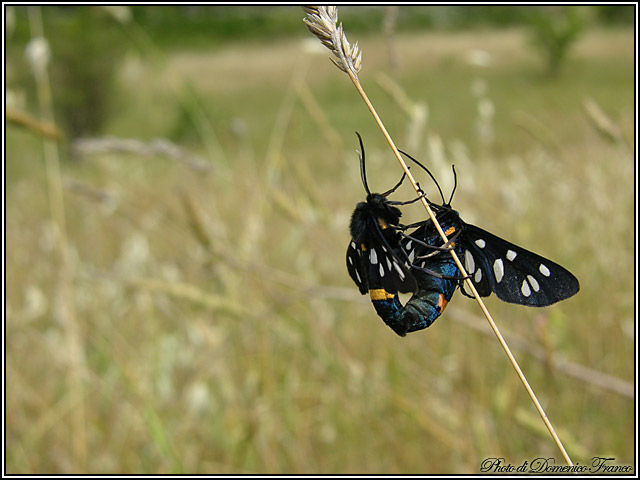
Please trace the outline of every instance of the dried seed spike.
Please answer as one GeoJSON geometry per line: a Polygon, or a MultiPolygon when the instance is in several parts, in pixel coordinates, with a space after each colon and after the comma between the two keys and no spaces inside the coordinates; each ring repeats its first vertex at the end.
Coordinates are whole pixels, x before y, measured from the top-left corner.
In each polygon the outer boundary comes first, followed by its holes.
{"type": "Polygon", "coordinates": [[[352,47],[349,43],[341,25],[337,25],[338,19],[338,12],[336,6],[308,6],[302,8],[306,15],[303,21],[309,30],[333,53],[336,58],[332,59],[333,63],[344,72],[349,72],[356,77],[361,65],[361,53],[358,48],[357,41],[352,47]]]}

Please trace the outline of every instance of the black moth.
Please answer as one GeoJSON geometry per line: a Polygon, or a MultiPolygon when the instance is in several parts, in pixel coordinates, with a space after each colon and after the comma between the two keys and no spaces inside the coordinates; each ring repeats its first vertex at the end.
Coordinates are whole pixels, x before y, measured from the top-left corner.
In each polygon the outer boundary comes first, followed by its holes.
{"type": "Polygon", "coordinates": [[[347,250],[347,269],[362,294],[368,293],[379,316],[399,335],[426,328],[441,315],[459,284],[464,295],[471,297],[464,287],[463,277],[447,249],[456,251],[480,296],[487,296],[494,292],[502,301],[541,308],[572,296],[580,290],[578,280],[562,266],[463,221],[450,206],[455,187],[448,202],[445,201],[438,183],[426,167],[406,153],[402,153],[426,171],[434,181],[442,198],[442,204],[429,203],[449,241],[445,245],[431,220],[407,226],[400,224],[401,211],[395,206],[414,202],[421,197],[408,202],[394,202],[386,198],[402,184],[404,175],[395,187],[382,194],[371,193],[367,185],[364,161],[364,146],[358,133],[362,154],[360,158],[362,182],[367,193],[366,202],[360,202],[353,213],[350,225],[352,239],[347,250]],[[404,307],[397,297],[398,292],[415,292],[404,307]],[[410,234],[403,233],[408,229],[416,227],[410,234]]]}
{"type": "Polygon", "coordinates": [[[362,153],[360,157],[362,181],[367,194],[366,201],[358,204],[352,215],[350,226],[351,238],[346,257],[348,272],[362,294],[368,293],[379,316],[399,335],[426,328],[441,314],[457,287],[457,279],[453,277],[458,272],[449,254],[437,238],[432,241],[433,252],[429,257],[429,268],[425,266],[418,268],[412,264],[412,253],[407,251],[411,244],[406,240],[414,236],[423,236],[422,221],[411,237],[402,232],[417,225],[405,226],[399,223],[401,212],[396,206],[411,203],[420,198],[407,202],[394,202],[386,198],[402,184],[404,174],[395,187],[383,193],[371,193],[367,186],[363,142],[358,134],[362,153]],[[397,293],[415,293],[406,304],[402,306],[397,293]]]}
{"type": "MultiPolygon", "coordinates": [[[[438,222],[443,226],[453,227],[457,236],[454,248],[479,295],[483,297],[489,296],[492,292],[505,302],[535,307],[544,307],[573,296],[579,291],[579,283],[576,277],[560,265],[535,253],[513,244],[478,227],[464,222],[456,211],[450,207],[453,192],[449,201],[445,202],[440,187],[426,167],[405,152],[400,152],[429,173],[436,185],[444,202],[440,205],[429,202],[435,211],[438,222]]],[[[430,253],[434,248],[429,244],[437,233],[434,225],[428,220],[410,235],[419,241],[411,243],[411,248],[407,248],[408,241],[404,241],[403,246],[415,258],[421,258],[430,253]]],[[[429,267],[428,258],[426,262],[414,261],[418,267],[429,267]]],[[[460,282],[462,292],[465,296],[474,297],[464,289],[464,282],[460,282]]]]}

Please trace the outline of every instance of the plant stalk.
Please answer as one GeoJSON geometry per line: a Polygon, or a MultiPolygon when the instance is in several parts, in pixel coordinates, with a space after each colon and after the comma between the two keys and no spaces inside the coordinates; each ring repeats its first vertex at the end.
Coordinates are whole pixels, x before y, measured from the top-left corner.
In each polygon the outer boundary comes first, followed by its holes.
{"type": "MultiPolygon", "coordinates": [[[[408,179],[417,193],[431,220],[445,244],[448,244],[448,239],[438,222],[427,200],[423,195],[418,185],[392,139],[360,84],[357,74],[361,66],[361,54],[356,44],[350,45],[343,30],[342,25],[338,26],[338,17],[337,6],[312,6],[303,8],[307,15],[304,22],[312,33],[336,56],[337,60],[332,59],[334,64],[348,75],[373,116],[408,179]]],[[[573,467],[572,462],[542,407],[492,317],[474,286],[456,253],[453,249],[448,249],[451,255],[465,281],[466,286],[472,293],[480,307],[513,367],[528,393],[544,423],[568,464],[573,467]]]]}
{"type": "MultiPolygon", "coordinates": [[[[456,253],[454,249],[448,249],[451,255],[464,279],[466,287],[471,291],[485,316],[498,340],[535,406],[544,423],[567,463],[571,466],[574,466],[570,458],[530,385],[487,308],[477,291],[456,253]]],[[[408,179],[418,194],[423,205],[441,237],[446,244],[448,240],[446,235],[437,221],[435,216],[426,199],[421,193],[418,185],[396,146],[363,89],[356,75],[348,69],[346,72],[370,111],[406,175],[408,179]]]]}

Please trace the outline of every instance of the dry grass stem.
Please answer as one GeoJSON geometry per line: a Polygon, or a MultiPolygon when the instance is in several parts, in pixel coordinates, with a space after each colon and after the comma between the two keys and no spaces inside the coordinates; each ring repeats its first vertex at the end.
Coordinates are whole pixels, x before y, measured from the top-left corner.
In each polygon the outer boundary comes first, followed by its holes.
{"type": "Polygon", "coordinates": [[[201,172],[208,172],[214,169],[212,164],[200,157],[192,154],[182,147],[164,138],[157,138],[147,142],[135,139],[120,138],[111,136],[100,138],[82,138],[74,140],[72,146],[74,154],[86,156],[105,154],[130,154],[140,157],[163,156],[175,161],[183,163],[191,169],[201,172]]]}
{"type": "Polygon", "coordinates": [[[330,124],[325,113],[320,107],[320,106],[305,82],[303,81],[299,81],[296,86],[297,94],[303,106],[319,130],[333,149],[340,150],[343,148],[342,139],[336,131],[330,124]]]}
{"type": "MultiPolygon", "coordinates": [[[[361,55],[357,50],[357,44],[351,50],[341,25],[337,27],[337,7],[316,6],[303,8],[307,15],[304,21],[311,32],[340,59],[342,63],[334,62],[342,71],[348,74],[379,127],[410,182],[419,197],[421,193],[418,185],[387,130],[367,96],[357,77],[357,73],[361,65],[361,55]],[[347,58],[357,58],[357,69],[348,68],[347,58]]],[[[455,251],[451,249],[449,251],[461,274],[465,279],[465,285],[472,293],[528,393],[544,423],[567,463],[573,467],[572,462],[542,407],[503,337],[463,266],[455,251]]],[[[442,239],[447,244],[448,239],[438,222],[426,199],[421,196],[421,202],[442,239]]]]}
{"type": "Polygon", "coordinates": [[[23,111],[10,107],[7,107],[5,113],[7,122],[15,125],[20,126],[32,131],[41,136],[55,140],[60,140],[64,136],[57,126],[49,122],[44,122],[36,119],[27,113],[23,111]]]}
{"type": "Polygon", "coordinates": [[[383,72],[379,72],[376,76],[376,80],[378,84],[391,98],[401,109],[408,119],[408,125],[406,137],[407,150],[412,151],[420,149],[421,140],[424,136],[424,131],[428,120],[429,112],[427,104],[423,102],[416,102],[411,99],[397,82],[388,75],[383,72]]]}
{"type": "MultiPolygon", "coordinates": [[[[635,399],[635,391],[634,384],[614,376],[562,358],[554,358],[550,360],[546,351],[539,346],[534,344],[526,338],[508,331],[509,342],[513,349],[521,351],[529,355],[542,364],[547,364],[552,372],[557,372],[602,390],[609,391],[630,399],[635,399]]],[[[491,329],[480,322],[480,317],[471,317],[453,308],[448,314],[453,321],[461,324],[468,328],[488,336],[492,335],[491,329]]]]}
{"type": "Polygon", "coordinates": [[[625,141],[621,128],[607,115],[593,98],[588,97],[583,100],[583,106],[588,119],[599,133],[613,143],[625,141]]]}
{"type": "MultiPolygon", "coordinates": [[[[50,204],[51,216],[56,228],[57,239],[56,243],[58,259],[57,284],[54,289],[54,318],[61,322],[64,334],[68,365],[67,378],[70,399],[69,403],[77,406],[73,410],[70,426],[71,447],[76,465],[84,471],[88,456],[87,420],[86,416],[84,383],[87,375],[85,352],[79,324],[76,317],[74,283],[67,232],[67,226],[58,147],[54,141],[43,136],[43,150],[50,204]]],[[[44,30],[40,7],[32,5],[29,9],[30,32],[32,37],[31,46],[38,45],[41,54],[30,56],[31,66],[35,79],[40,119],[41,123],[54,125],[53,102],[53,94],[48,73],[48,43],[44,37],[44,30]]]]}

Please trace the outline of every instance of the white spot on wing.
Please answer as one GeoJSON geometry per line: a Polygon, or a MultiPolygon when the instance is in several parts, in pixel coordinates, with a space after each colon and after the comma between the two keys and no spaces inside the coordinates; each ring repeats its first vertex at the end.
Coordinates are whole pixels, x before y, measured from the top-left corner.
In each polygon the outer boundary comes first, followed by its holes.
{"type": "Polygon", "coordinates": [[[382,263],[380,263],[379,271],[380,275],[380,277],[384,277],[385,271],[384,273],[384,269],[382,263]]]}
{"type": "Polygon", "coordinates": [[[516,258],[517,254],[517,253],[511,250],[508,250],[506,256],[506,258],[510,261],[512,261],[516,258]]]}
{"type": "Polygon", "coordinates": [[[412,240],[408,241],[405,247],[406,250],[410,250],[411,249],[412,241],[410,241],[412,240]]]}
{"type": "Polygon", "coordinates": [[[394,261],[393,265],[397,272],[401,280],[404,280],[405,276],[404,272],[403,271],[399,265],[395,262],[394,261]]]}
{"type": "Polygon", "coordinates": [[[353,265],[353,260],[351,256],[349,256],[348,259],[349,264],[352,265],[353,265]]]}
{"type": "Polygon", "coordinates": [[[528,297],[531,295],[531,290],[529,285],[526,279],[525,279],[522,284],[521,291],[523,295],[523,296],[528,297]]]}
{"type": "Polygon", "coordinates": [[[529,275],[527,275],[527,279],[531,286],[535,292],[538,292],[540,289],[539,285],[537,281],[533,276],[529,275]]]}
{"type": "Polygon", "coordinates": [[[504,275],[504,267],[503,263],[501,259],[496,259],[493,265],[493,269],[495,277],[497,282],[500,283],[504,275]]]}
{"type": "Polygon", "coordinates": [[[356,249],[356,245],[355,242],[352,241],[350,245],[352,249],[353,247],[354,251],[356,249]]]}
{"type": "Polygon", "coordinates": [[[475,241],[475,244],[480,248],[484,248],[486,246],[486,242],[482,239],[479,239],[475,241]]]}
{"type": "Polygon", "coordinates": [[[370,262],[373,264],[377,264],[378,262],[377,254],[375,249],[373,248],[371,248],[370,253],[370,262]]]}
{"type": "Polygon", "coordinates": [[[465,250],[465,266],[468,273],[473,273],[475,270],[475,264],[473,256],[469,250],[465,250]]]}
{"type": "Polygon", "coordinates": [[[545,265],[541,263],[539,267],[539,270],[544,276],[549,277],[551,272],[550,271],[545,265]]]}
{"type": "Polygon", "coordinates": [[[362,281],[359,274],[357,270],[355,270],[355,274],[357,279],[358,285],[362,284],[362,281]]]}
{"type": "Polygon", "coordinates": [[[385,258],[388,270],[391,270],[392,269],[392,265],[390,260],[389,257],[387,257],[385,258]]]}
{"type": "Polygon", "coordinates": [[[482,270],[479,268],[478,268],[475,274],[474,279],[475,283],[480,283],[482,279],[482,270]]]}
{"type": "Polygon", "coordinates": [[[408,255],[408,259],[412,264],[415,256],[415,249],[413,250],[411,250],[408,255]]]}

